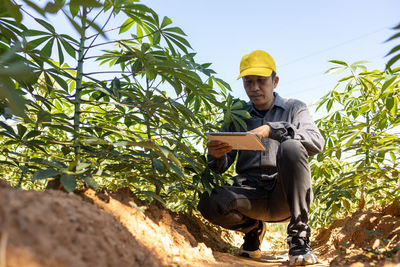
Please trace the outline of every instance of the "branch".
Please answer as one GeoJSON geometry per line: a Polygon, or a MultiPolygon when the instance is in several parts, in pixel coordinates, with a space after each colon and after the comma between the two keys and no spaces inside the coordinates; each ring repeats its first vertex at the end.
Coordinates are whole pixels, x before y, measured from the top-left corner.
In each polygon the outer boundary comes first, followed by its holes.
{"type": "Polygon", "coordinates": [[[92,45],[92,44],[89,46],[84,48],[87,49],[103,45],[114,43],[116,42],[129,41],[139,40],[154,34],[160,30],[157,30],[145,35],[144,35],[140,37],[135,38],[123,39],[116,40],[100,43],[92,45]]]}
{"type": "Polygon", "coordinates": [[[103,74],[112,73],[116,73],[131,74],[131,72],[115,71],[101,71],[97,72],[86,73],[82,74],[85,76],[89,76],[95,74],[103,74]]]}
{"type": "MultiPolygon", "coordinates": [[[[97,33],[97,34],[88,47],[85,47],[86,50],[83,55],[82,58],[84,58],[87,53],[99,35],[101,33],[97,33]]],[[[104,28],[108,23],[113,13],[114,9],[110,12],[110,15],[101,29],[102,31],[104,28]]],[[[95,19],[96,19],[99,14],[93,19],[92,23],[95,19]]]]}

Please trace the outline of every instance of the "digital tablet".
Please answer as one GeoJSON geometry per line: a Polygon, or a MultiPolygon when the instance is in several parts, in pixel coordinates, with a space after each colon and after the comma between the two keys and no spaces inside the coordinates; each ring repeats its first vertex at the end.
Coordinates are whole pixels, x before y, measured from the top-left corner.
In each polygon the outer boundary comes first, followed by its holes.
{"type": "Polygon", "coordinates": [[[227,143],[232,146],[233,150],[266,150],[265,146],[263,145],[261,141],[256,134],[249,132],[214,132],[212,133],[210,132],[205,134],[209,140],[215,140],[227,143]]]}

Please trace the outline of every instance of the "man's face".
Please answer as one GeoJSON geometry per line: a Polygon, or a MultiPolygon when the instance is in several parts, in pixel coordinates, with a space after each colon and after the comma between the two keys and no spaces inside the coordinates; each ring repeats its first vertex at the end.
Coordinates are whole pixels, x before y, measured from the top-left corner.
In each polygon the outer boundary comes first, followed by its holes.
{"type": "Polygon", "coordinates": [[[254,105],[256,109],[261,110],[265,110],[269,109],[272,105],[274,101],[273,90],[277,86],[279,79],[276,75],[273,80],[271,76],[268,77],[252,75],[247,76],[243,77],[243,84],[247,94],[250,100],[254,105]]]}

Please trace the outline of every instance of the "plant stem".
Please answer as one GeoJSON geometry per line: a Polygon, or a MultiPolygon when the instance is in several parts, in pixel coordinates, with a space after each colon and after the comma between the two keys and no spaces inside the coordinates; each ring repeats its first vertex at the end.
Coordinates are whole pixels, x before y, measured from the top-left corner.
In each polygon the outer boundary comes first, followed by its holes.
{"type": "Polygon", "coordinates": [[[83,7],[83,12],[81,22],[83,31],[81,36],[80,41],[78,56],[77,74],[76,81],[76,88],[75,99],[74,104],[75,102],[74,119],[74,135],[73,139],[74,143],[74,152],[77,157],[80,153],[80,143],[78,139],[79,135],[80,123],[80,113],[81,95],[82,87],[83,67],[83,63],[84,51],[85,41],[86,21],[87,11],[85,7],[83,7]]]}

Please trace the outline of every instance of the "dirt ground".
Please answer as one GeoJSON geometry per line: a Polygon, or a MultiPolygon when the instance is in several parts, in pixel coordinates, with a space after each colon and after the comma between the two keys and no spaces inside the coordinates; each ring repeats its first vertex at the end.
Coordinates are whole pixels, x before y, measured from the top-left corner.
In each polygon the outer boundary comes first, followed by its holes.
{"type": "MultiPolygon", "coordinates": [[[[50,190],[44,192],[16,190],[9,187],[4,181],[0,179],[0,267],[79,266],[256,266],[288,266],[287,251],[277,251],[274,247],[272,240],[282,238],[272,233],[268,233],[262,247],[263,251],[261,259],[257,261],[233,256],[242,241],[242,236],[213,226],[195,216],[171,212],[156,205],[143,207],[127,188],[114,193],[100,193],[90,190],[76,194],[50,190]]],[[[313,266],[400,266],[400,203],[396,202],[380,211],[367,211],[359,212],[343,220],[337,221],[328,229],[321,230],[315,238],[314,247],[322,262],[313,266]]]]}

